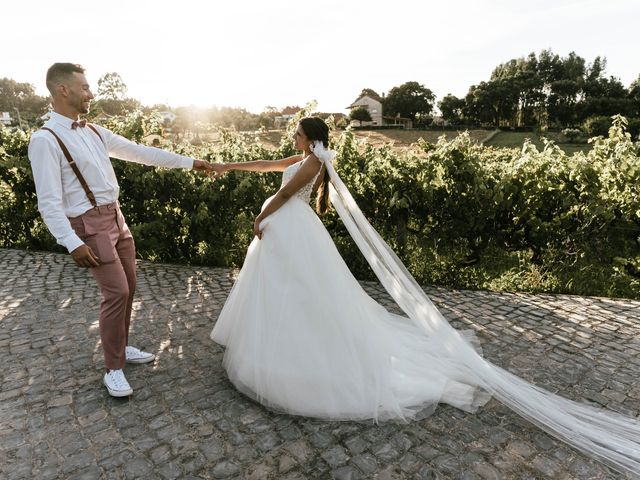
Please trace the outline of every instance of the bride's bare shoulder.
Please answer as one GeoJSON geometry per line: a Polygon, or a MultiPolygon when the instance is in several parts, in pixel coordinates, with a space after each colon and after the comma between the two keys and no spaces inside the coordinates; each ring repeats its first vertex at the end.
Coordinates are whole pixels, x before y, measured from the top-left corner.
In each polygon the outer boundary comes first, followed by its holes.
{"type": "Polygon", "coordinates": [[[278,168],[273,168],[274,171],[284,171],[288,167],[302,160],[304,158],[300,155],[294,155],[283,159],[277,160],[272,161],[273,166],[278,168]]]}

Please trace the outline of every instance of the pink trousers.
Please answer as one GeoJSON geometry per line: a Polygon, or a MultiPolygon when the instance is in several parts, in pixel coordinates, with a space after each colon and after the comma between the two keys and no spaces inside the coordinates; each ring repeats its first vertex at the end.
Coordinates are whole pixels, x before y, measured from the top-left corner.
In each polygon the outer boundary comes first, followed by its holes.
{"type": "Polygon", "coordinates": [[[106,368],[110,370],[121,369],[125,363],[125,348],[128,343],[128,337],[132,305],[136,282],[135,243],[117,202],[112,204],[95,207],[81,215],[70,219],[71,224],[76,233],[93,251],[99,257],[100,265],[90,269],[101,290],[102,298],[100,309],[99,327],[106,368]]]}

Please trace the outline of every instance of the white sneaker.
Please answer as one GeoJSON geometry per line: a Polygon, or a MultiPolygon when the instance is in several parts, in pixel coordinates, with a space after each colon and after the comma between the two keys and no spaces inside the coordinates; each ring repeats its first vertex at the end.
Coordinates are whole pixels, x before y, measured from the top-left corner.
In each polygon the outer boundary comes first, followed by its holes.
{"type": "Polygon", "coordinates": [[[154,354],[142,351],[137,348],[130,346],[126,346],[125,351],[126,362],[130,363],[141,364],[152,362],[156,359],[154,354]]]}
{"type": "Polygon", "coordinates": [[[112,370],[106,373],[103,378],[103,382],[107,389],[109,394],[114,397],[123,397],[132,395],[133,391],[126,379],[122,370],[112,370]]]}

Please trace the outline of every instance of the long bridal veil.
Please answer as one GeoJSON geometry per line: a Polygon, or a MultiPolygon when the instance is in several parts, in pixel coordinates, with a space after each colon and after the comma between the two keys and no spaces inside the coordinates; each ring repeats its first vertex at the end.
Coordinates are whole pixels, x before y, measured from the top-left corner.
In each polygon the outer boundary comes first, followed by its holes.
{"type": "Polygon", "coordinates": [[[640,422],[636,419],[603,409],[570,400],[535,386],[482,358],[447,321],[430,300],[396,255],[366,219],[332,165],[335,152],[328,150],[319,142],[315,142],[313,150],[316,155],[325,165],[331,181],[330,198],[341,219],[364,256],[385,289],[409,318],[428,335],[439,339],[458,360],[468,375],[477,380],[477,384],[516,412],[550,434],[619,471],[640,478],[640,422]]]}

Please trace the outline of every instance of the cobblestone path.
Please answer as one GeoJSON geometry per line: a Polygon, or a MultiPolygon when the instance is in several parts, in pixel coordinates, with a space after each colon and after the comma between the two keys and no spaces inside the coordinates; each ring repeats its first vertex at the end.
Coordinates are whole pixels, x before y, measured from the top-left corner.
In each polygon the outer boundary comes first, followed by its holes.
{"type": "MultiPolygon", "coordinates": [[[[408,424],[386,423],[326,422],[273,413],[238,393],[228,381],[221,366],[223,350],[208,337],[233,282],[233,270],[156,264],[140,261],[131,342],[157,354],[154,364],[125,367],[135,394],[128,399],[112,399],[101,384],[103,366],[97,326],[98,290],[88,271],[75,267],[68,255],[0,249],[0,479],[172,479],[176,478],[283,479],[542,479],[614,479],[623,477],[542,432],[493,399],[475,415],[441,405],[433,416],[408,424]]],[[[534,295],[427,289],[428,293],[455,327],[475,329],[482,341],[485,357],[534,383],[571,398],[593,402],[636,417],[640,410],[640,301],[568,296],[534,295]]],[[[367,292],[390,309],[397,308],[377,283],[364,283],[367,292]]]]}

